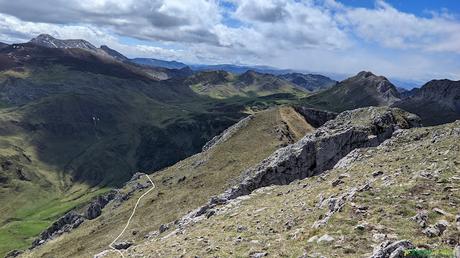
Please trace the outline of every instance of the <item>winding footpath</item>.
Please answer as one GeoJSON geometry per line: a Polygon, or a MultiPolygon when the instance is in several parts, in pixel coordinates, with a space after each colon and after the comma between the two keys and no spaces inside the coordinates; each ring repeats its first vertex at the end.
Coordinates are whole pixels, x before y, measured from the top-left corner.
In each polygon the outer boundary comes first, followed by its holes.
{"type": "Polygon", "coordinates": [[[135,214],[137,208],[139,204],[141,199],[150,192],[154,189],[155,189],[155,185],[151,179],[146,173],[145,175],[151,183],[152,184],[152,188],[151,188],[146,192],[140,196],[136,203],[130,216],[125,226],[121,232],[109,245],[109,246],[112,250],[113,251],[117,252],[123,257],[125,257],[123,253],[119,250],[117,249],[113,246],[116,241],[121,237],[128,227],[131,221],[131,220],[135,214]]]}

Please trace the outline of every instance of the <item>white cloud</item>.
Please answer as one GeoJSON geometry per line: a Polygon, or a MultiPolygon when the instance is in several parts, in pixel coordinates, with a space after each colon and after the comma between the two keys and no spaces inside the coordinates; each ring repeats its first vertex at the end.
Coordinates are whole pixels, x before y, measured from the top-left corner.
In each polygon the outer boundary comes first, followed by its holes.
{"type": "Polygon", "coordinates": [[[59,38],[83,38],[96,45],[107,45],[130,57],[137,56],[180,60],[195,63],[236,63],[259,64],[323,72],[355,73],[360,70],[372,70],[383,75],[411,78],[426,78],[430,76],[454,78],[460,78],[460,65],[458,61],[460,52],[460,25],[446,9],[428,18],[402,12],[382,1],[376,1],[376,8],[353,8],[332,0],[193,0],[45,0],[24,0],[0,1],[0,41],[23,42],[41,33],[47,33],[59,38]],[[230,2],[234,8],[222,7],[230,2]],[[142,41],[126,41],[126,38],[137,39],[142,41]]]}
{"type": "Polygon", "coordinates": [[[401,49],[416,48],[429,51],[443,51],[460,53],[460,23],[446,15],[434,16],[431,18],[418,17],[412,14],[401,12],[385,2],[380,0],[376,2],[376,9],[356,8],[345,8],[342,12],[337,15],[337,20],[342,24],[349,27],[356,35],[366,40],[380,44],[384,47],[401,49]]]}
{"type": "Polygon", "coordinates": [[[341,30],[328,9],[319,6],[310,1],[291,1],[269,0],[234,0],[238,7],[234,14],[234,18],[244,21],[247,25],[265,36],[265,42],[276,42],[278,48],[325,48],[329,49],[338,48],[346,48],[350,45],[348,37],[345,32],[341,30]]]}

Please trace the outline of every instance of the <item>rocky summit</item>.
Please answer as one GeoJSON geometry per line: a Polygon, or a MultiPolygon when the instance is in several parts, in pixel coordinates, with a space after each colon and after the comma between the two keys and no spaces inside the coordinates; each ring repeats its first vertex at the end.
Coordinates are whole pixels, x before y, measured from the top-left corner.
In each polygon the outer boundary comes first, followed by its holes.
{"type": "Polygon", "coordinates": [[[38,36],[30,40],[30,43],[38,45],[49,48],[77,48],[91,50],[96,50],[97,48],[86,40],[78,39],[71,39],[63,40],[57,39],[47,34],[41,34],[38,36]]]}
{"type": "Polygon", "coordinates": [[[392,104],[401,99],[400,94],[394,85],[384,76],[379,76],[367,71],[362,71],[356,75],[340,82],[331,88],[306,98],[305,102],[316,107],[336,111],[343,111],[368,106],[387,106],[392,104]]]}

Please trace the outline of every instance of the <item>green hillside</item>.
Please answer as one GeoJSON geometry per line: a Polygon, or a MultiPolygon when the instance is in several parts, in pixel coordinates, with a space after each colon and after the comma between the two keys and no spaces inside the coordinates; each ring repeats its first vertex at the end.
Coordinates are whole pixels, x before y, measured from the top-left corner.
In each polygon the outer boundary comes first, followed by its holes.
{"type": "Polygon", "coordinates": [[[265,96],[282,93],[289,93],[299,97],[303,97],[308,95],[308,91],[305,89],[292,83],[269,74],[264,74],[251,71],[238,75],[222,71],[209,71],[207,72],[201,72],[186,80],[192,90],[199,94],[209,96],[216,99],[223,99],[236,96],[245,97],[250,97],[265,96]]]}
{"type": "Polygon", "coordinates": [[[49,49],[27,44],[12,46],[0,50],[0,161],[4,163],[0,169],[0,204],[2,208],[0,218],[0,256],[13,248],[23,248],[29,245],[35,236],[65,212],[88,201],[94,196],[124,183],[137,171],[156,171],[171,165],[200,151],[205,143],[250,112],[288,101],[293,96],[280,99],[276,96],[263,98],[237,97],[219,100],[197,94],[186,85],[183,79],[157,80],[149,69],[122,62],[79,49],[49,49]]]}
{"type": "MultiPolygon", "coordinates": [[[[258,163],[280,147],[298,140],[307,133],[312,132],[314,128],[309,125],[300,114],[290,107],[283,107],[259,112],[255,114],[239,127],[232,129],[231,133],[217,144],[205,151],[186,159],[150,176],[157,187],[143,199],[141,205],[133,219],[131,225],[122,237],[123,241],[142,241],[145,235],[156,230],[162,225],[175,220],[197,207],[204,204],[212,196],[218,194],[227,188],[248,168],[258,163]]],[[[71,257],[89,257],[105,249],[121,230],[130,214],[137,199],[143,192],[139,191],[129,199],[118,205],[116,201],[105,208],[102,215],[94,220],[88,221],[70,233],[65,234],[25,255],[27,257],[42,257],[57,255],[71,257]]],[[[138,182],[145,183],[146,178],[141,178],[138,182]]]]}

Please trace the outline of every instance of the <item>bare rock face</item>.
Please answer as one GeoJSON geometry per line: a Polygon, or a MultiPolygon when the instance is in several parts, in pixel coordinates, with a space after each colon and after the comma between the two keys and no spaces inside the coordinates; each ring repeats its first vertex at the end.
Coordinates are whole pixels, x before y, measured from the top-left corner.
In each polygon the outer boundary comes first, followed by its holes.
{"type": "Polygon", "coordinates": [[[322,173],[334,167],[337,162],[353,150],[359,148],[376,146],[392,136],[393,132],[397,130],[420,126],[420,118],[403,110],[384,107],[369,107],[344,112],[340,114],[333,120],[328,121],[314,133],[306,136],[296,143],[278,150],[255,167],[246,171],[244,176],[240,183],[229,189],[219,196],[212,198],[207,205],[199,208],[179,221],[179,225],[186,224],[195,217],[205,214],[216,205],[225,203],[240,196],[247,195],[256,189],[271,185],[280,185],[287,184],[297,179],[301,179],[322,173]]]}
{"type": "Polygon", "coordinates": [[[328,121],[336,118],[337,114],[337,113],[320,110],[301,106],[302,107],[297,107],[295,108],[297,112],[301,114],[309,124],[316,128],[317,128],[323,125],[328,121]]]}
{"type": "Polygon", "coordinates": [[[32,248],[41,245],[46,242],[46,241],[71,230],[79,226],[85,220],[82,215],[72,211],[60,218],[52,224],[49,228],[42,232],[36,240],[32,244],[32,248]]]}

